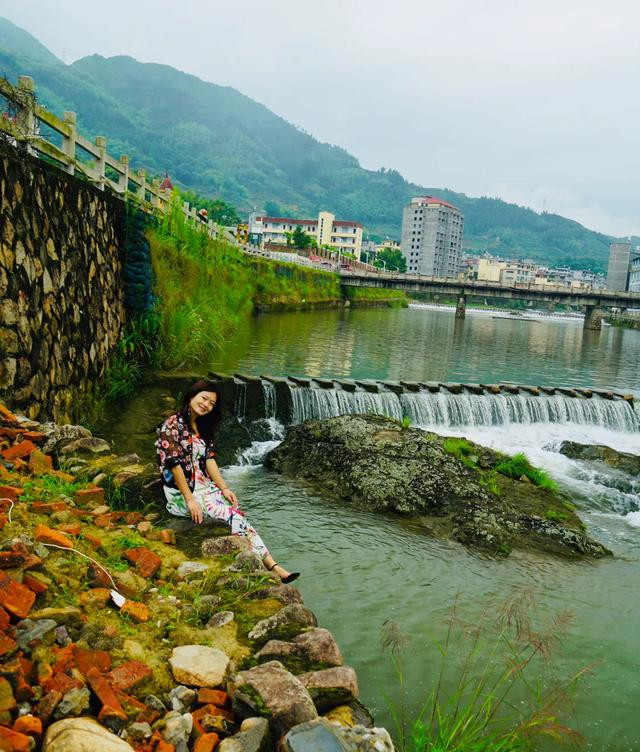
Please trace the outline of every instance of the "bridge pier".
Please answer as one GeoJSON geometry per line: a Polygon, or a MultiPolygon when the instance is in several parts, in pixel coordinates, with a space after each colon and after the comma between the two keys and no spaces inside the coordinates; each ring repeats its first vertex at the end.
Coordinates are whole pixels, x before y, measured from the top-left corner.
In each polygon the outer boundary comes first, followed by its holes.
{"type": "Polygon", "coordinates": [[[458,296],[456,307],[455,316],[456,319],[464,319],[466,314],[466,296],[463,294],[458,296]]]}
{"type": "Polygon", "coordinates": [[[600,331],[602,326],[602,312],[596,305],[585,305],[585,314],[583,327],[585,330],[600,331]]]}

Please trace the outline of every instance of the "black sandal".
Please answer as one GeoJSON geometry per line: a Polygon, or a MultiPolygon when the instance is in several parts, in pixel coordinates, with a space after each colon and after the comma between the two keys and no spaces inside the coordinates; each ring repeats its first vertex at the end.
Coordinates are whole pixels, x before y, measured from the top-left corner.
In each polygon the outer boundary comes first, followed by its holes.
{"type": "MultiPolygon", "coordinates": [[[[300,577],[300,572],[293,572],[284,578],[280,577],[282,584],[288,584],[293,581],[300,577]]],[[[276,561],[272,566],[267,568],[267,571],[272,571],[278,564],[276,561]]]]}

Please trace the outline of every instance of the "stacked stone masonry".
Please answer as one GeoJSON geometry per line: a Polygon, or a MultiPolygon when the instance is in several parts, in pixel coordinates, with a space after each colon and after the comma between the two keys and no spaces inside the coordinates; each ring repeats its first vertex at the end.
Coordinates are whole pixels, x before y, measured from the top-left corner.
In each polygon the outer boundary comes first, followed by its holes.
{"type": "Polygon", "coordinates": [[[104,373],[110,351],[118,340],[125,320],[121,279],[122,203],[91,185],[70,177],[45,163],[3,144],[0,153],[0,399],[31,418],[69,421],[76,401],[97,384],[104,373]]]}

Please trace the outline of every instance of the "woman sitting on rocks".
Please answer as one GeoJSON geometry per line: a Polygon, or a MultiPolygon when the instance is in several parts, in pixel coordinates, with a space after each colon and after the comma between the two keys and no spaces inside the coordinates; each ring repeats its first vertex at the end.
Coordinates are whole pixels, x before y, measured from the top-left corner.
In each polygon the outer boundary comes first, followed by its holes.
{"type": "Polygon", "coordinates": [[[248,522],[239,507],[236,496],[223,480],[216,462],[212,445],[214,432],[221,419],[221,408],[216,383],[208,380],[199,380],[188,389],[184,396],[180,410],[165,421],[159,429],[156,444],[158,457],[169,513],[176,516],[189,517],[196,523],[202,523],[205,517],[223,521],[230,527],[233,534],[247,537],[253,551],[259,555],[267,569],[276,573],[284,583],[288,583],[300,576],[298,572],[290,573],[275,562],[258,533],[248,522]]]}

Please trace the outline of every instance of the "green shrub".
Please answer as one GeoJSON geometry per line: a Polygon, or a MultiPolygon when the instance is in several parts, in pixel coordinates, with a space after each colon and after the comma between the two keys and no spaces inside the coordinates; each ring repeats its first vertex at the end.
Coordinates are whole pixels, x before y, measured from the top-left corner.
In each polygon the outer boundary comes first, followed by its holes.
{"type": "Polygon", "coordinates": [[[533,466],[524,453],[518,453],[512,457],[502,461],[494,467],[495,471],[509,478],[518,479],[524,476],[530,480],[534,485],[555,493],[558,489],[557,483],[544,471],[533,466]]]}

